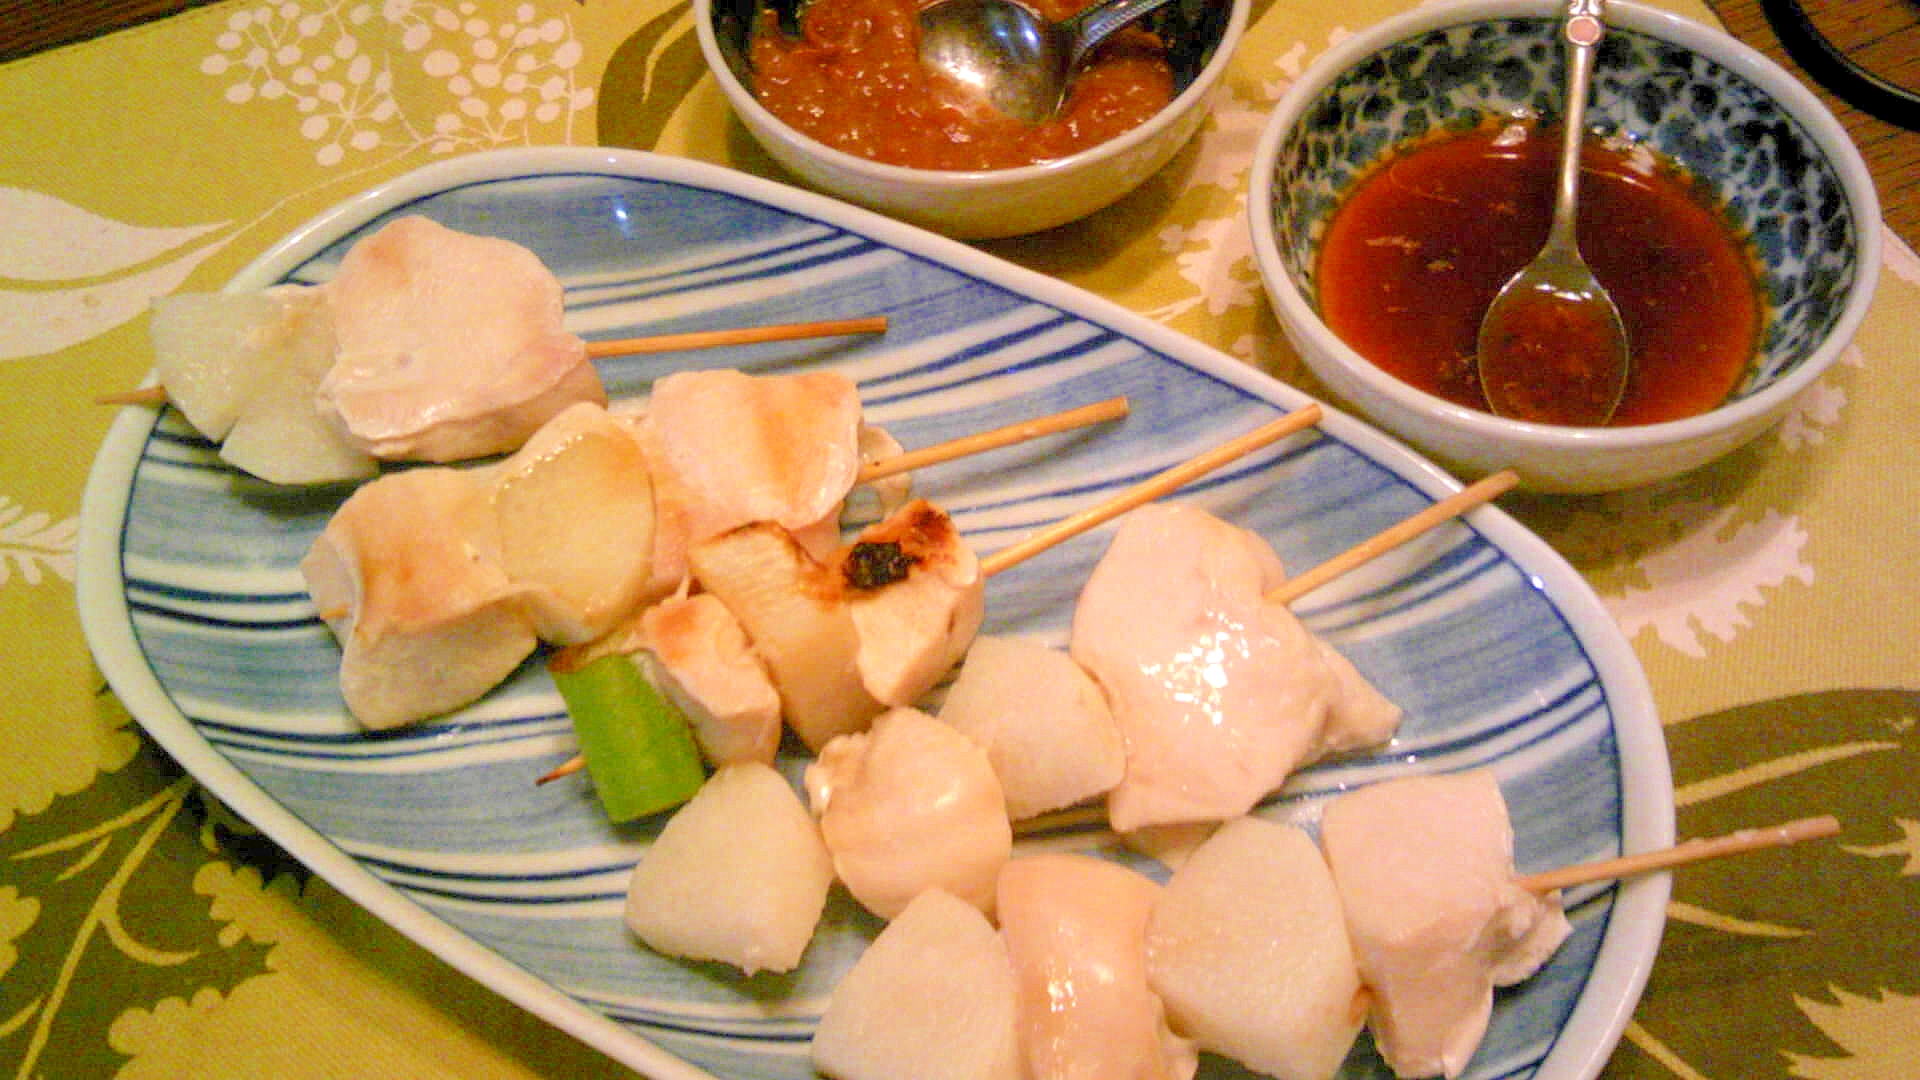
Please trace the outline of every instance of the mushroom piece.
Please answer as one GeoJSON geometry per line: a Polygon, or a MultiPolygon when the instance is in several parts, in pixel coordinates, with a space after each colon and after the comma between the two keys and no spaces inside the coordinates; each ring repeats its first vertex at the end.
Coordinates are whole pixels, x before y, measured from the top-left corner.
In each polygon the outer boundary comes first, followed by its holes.
{"type": "Polygon", "coordinates": [[[749,975],[761,970],[785,972],[798,966],[822,914],[832,879],[832,867],[815,823],[786,779],[769,765],[747,763],[720,768],[683,807],[675,811],[636,865],[629,884],[624,921],[644,943],[668,955],[729,963],[749,975]]]}
{"type": "Polygon", "coordinates": [[[1149,981],[1165,1004],[1175,1029],[1194,1038],[1203,1049],[1222,1054],[1277,1080],[1326,1080],[1334,1075],[1358,1034],[1365,1012],[1365,999],[1336,886],[1319,849],[1302,829],[1256,817],[1239,817],[1220,826],[1168,880],[1154,906],[1147,929],[1149,981]]]}
{"type": "Polygon", "coordinates": [[[920,895],[885,927],[836,986],[811,1043],[811,1062],[822,1075],[842,1080],[1022,1080],[1015,1011],[1015,981],[1004,940],[977,907],[935,888],[920,895]]]}
{"type": "Polygon", "coordinates": [[[1010,818],[1017,821],[1093,799],[1109,791],[1124,776],[1126,748],[1099,685],[1064,652],[1033,640],[982,635],[975,637],[937,715],[983,746],[1003,786],[1010,818]]]}

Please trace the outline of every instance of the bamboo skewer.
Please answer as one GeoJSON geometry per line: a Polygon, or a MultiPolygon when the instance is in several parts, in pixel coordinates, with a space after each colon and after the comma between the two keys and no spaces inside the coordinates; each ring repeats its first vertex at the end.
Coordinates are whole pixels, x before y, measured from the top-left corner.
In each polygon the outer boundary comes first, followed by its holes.
{"type": "Polygon", "coordinates": [[[1826,815],[1795,820],[1778,826],[1744,829],[1717,837],[1692,839],[1668,848],[1560,868],[1520,877],[1515,882],[1529,892],[1544,893],[1577,885],[1638,875],[1672,868],[1696,862],[1836,835],[1841,830],[1837,817],[1826,815]]]}
{"type": "Polygon", "coordinates": [[[858,473],[857,482],[865,483],[914,469],[1106,421],[1125,417],[1131,411],[1128,399],[1121,396],[1038,418],[1013,424],[897,455],[864,467],[858,473]]]}
{"type": "Polygon", "coordinates": [[[635,355],[736,345],[848,335],[884,333],[888,324],[884,316],[817,321],[595,341],[587,342],[587,354],[594,359],[625,355],[635,355]]]}
{"type": "Polygon", "coordinates": [[[169,399],[165,387],[157,383],[126,390],[107,393],[96,396],[95,403],[100,405],[121,406],[158,406],[166,404],[169,399]]]}
{"type": "MultiPolygon", "coordinates": [[[[748,344],[862,334],[884,333],[888,324],[884,315],[849,319],[816,321],[593,341],[586,342],[586,353],[592,359],[748,344]]],[[[164,385],[151,385],[99,395],[95,400],[97,404],[159,406],[169,401],[164,385]]]]}
{"type": "Polygon", "coordinates": [[[1310,404],[1186,461],[1170,468],[1114,498],[1066,518],[980,560],[982,576],[991,577],[1058,544],[1180,488],[1191,481],[1257,449],[1318,423],[1322,416],[1320,405],[1310,404]]]}
{"type": "Polygon", "coordinates": [[[1518,476],[1511,470],[1501,470],[1473,484],[1280,585],[1266,595],[1268,600],[1287,606],[1331,580],[1506,492],[1517,484],[1518,476]]]}
{"type": "MultiPolygon", "coordinates": [[[[1310,404],[1166,470],[1115,497],[1046,528],[1013,545],[980,560],[981,577],[991,577],[1055,545],[1166,494],[1253,451],[1317,423],[1323,414],[1319,405],[1310,404]]],[[[1112,414],[1115,401],[1125,406],[1125,398],[1098,403],[1025,424],[1020,424],[926,449],[923,454],[979,439],[981,450],[1004,444],[1008,432],[1040,426],[1039,434],[1061,429],[1046,426],[1057,418],[1075,418],[1081,425],[1112,414]]],[[[583,769],[585,759],[576,755],[534,781],[541,785],[583,769]]]]}

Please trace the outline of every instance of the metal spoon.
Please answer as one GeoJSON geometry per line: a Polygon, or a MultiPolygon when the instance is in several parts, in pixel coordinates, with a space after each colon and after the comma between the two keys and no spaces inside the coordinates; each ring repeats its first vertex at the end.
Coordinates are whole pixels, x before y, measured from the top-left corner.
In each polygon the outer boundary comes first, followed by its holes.
{"type": "Polygon", "coordinates": [[[1570,46],[1564,138],[1553,215],[1546,244],[1538,255],[1503,286],[1484,318],[1478,334],[1477,363],[1482,389],[1494,414],[1513,419],[1574,426],[1605,425],[1619,405],[1627,383],[1630,361],[1626,330],[1615,303],[1579,253],[1575,231],[1583,121],[1596,44],[1604,34],[1604,0],[1569,0],[1563,33],[1570,46]]]}
{"type": "Polygon", "coordinates": [[[1079,64],[1093,48],[1116,31],[1166,4],[1171,0],[1105,0],[1069,19],[1053,24],[1014,0],[937,0],[919,12],[921,35],[919,53],[922,63],[979,90],[998,110],[1027,123],[1042,123],[1058,110],[1079,64]]]}

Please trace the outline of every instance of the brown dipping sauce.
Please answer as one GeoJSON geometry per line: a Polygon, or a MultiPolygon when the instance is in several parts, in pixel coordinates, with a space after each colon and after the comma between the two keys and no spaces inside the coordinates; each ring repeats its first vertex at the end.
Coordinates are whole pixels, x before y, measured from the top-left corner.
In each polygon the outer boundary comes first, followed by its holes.
{"type": "MultiPolygon", "coordinates": [[[[799,38],[781,32],[774,12],[763,10],[749,49],[755,96],[772,113],[797,130],[835,149],[885,163],[925,169],[973,171],[1017,167],[1064,157],[1129,131],[1170,104],[1174,79],[1161,42],[1151,33],[1129,27],[1101,44],[1074,80],[1067,100],[1053,119],[1034,126],[1001,114],[967,88],[925,71],[918,58],[918,0],[813,0],[802,9],[799,38]]],[[[1050,20],[1060,21],[1091,5],[1091,0],[1032,0],[1032,6],[1050,20]]]]}
{"type": "MultiPolygon", "coordinates": [[[[1418,388],[1470,408],[1487,409],[1473,365],[1479,324],[1498,289],[1545,243],[1561,137],[1552,129],[1506,125],[1420,142],[1361,180],[1334,216],[1322,243],[1317,271],[1321,312],[1332,331],[1375,365],[1418,388]]],[[[1583,150],[1578,236],[1581,252],[1618,305],[1629,335],[1633,371],[1612,426],[1670,421],[1712,410],[1735,388],[1754,354],[1762,322],[1761,292],[1753,257],[1721,213],[1680,170],[1663,160],[1647,168],[1648,150],[1615,148],[1589,139],[1583,150]]]]}

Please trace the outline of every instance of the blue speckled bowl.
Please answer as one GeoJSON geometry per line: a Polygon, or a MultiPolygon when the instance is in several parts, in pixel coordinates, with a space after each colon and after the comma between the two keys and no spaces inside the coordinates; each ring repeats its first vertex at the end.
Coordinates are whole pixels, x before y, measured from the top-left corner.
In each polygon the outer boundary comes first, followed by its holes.
{"type": "Polygon", "coordinates": [[[1737,227],[1751,238],[1763,275],[1768,317],[1759,354],[1727,404],[1703,417],[1631,428],[1575,429],[1511,422],[1442,401],[1399,382],[1338,341],[1319,319],[1314,277],[1318,243],[1352,182],[1399,144],[1444,129],[1473,127],[1489,116],[1558,119],[1565,71],[1556,0],[1469,0],[1428,5],[1348,39],[1313,63],[1282,100],[1256,153],[1250,207],[1256,254],[1278,316],[1302,358],[1336,395],[1441,460],[1476,473],[1512,464],[1537,490],[1607,491],[1663,479],[1713,460],[1766,430],[1847,345],[1871,298],[1879,267],[1879,210],[1870,175],[1842,128],[1811,94],[1769,61],[1724,33],[1637,4],[1609,3],[1607,36],[1598,50],[1587,124],[1597,133],[1635,141],[1675,161],[1716,191],[1737,227]]]}

